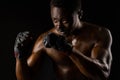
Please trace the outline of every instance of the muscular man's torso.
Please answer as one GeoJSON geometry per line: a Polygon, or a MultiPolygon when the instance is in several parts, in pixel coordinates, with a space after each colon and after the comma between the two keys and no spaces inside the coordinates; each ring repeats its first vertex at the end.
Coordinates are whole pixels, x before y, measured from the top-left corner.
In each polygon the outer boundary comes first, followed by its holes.
{"type": "MultiPolygon", "coordinates": [[[[89,80],[82,75],[80,71],[75,64],[69,57],[69,56],[62,52],[63,51],[58,51],[52,48],[45,48],[44,46],[44,53],[48,55],[53,63],[53,68],[57,78],[56,80],[89,80]]],[[[91,55],[91,51],[93,47],[97,40],[98,38],[99,40],[99,36],[98,34],[100,30],[100,28],[89,26],[91,25],[86,25],[86,26],[80,29],[76,30],[71,34],[69,34],[71,35],[65,38],[77,49],[82,53],[87,56],[90,57],[91,55]]],[[[42,39],[39,39],[41,40],[37,42],[41,42],[42,39]]],[[[54,32],[54,28],[52,31],[54,32]]],[[[41,67],[36,67],[39,68],[41,67]]]]}

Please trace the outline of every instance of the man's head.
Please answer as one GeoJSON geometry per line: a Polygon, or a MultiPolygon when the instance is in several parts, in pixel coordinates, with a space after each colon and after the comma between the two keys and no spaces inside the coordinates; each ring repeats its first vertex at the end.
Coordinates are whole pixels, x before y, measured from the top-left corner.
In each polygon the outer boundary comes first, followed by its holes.
{"type": "Polygon", "coordinates": [[[73,12],[71,11],[76,11],[81,9],[81,0],[51,0],[51,1],[50,5],[53,6],[61,8],[63,8],[68,9],[66,10],[73,12]]]}
{"type": "Polygon", "coordinates": [[[79,15],[80,17],[79,13],[81,12],[81,0],[51,0],[51,5],[50,3],[51,7],[51,15],[53,23],[57,31],[62,34],[65,34],[70,32],[72,28],[78,26],[79,22],[79,15]]]}

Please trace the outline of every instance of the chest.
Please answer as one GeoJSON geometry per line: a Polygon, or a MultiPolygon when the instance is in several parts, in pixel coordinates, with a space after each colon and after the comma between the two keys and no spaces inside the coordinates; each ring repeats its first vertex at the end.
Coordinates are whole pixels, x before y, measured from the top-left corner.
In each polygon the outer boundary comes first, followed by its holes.
{"type": "Polygon", "coordinates": [[[95,43],[96,42],[92,39],[89,38],[85,39],[87,38],[82,38],[78,37],[80,38],[74,38],[72,41],[72,43],[73,47],[74,47],[78,50],[83,54],[87,56],[90,56],[91,52],[92,49],[95,43]]]}
{"type": "MultiPolygon", "coordinates": [[[[72,39],[73,38],[69,39],[68,38],[69,43],[73,45],[73,47],[74,47],[78,50],[83,54],[87,56],[90,56],[91,55],[91,51],[94,45],[95,41],[93,39],[87,38],[85,38],[81,37],[83,38],[79,37],[75,37],[72,39]]],[[[62,61],[63,61],[63,63],[67,64],[65,62],[69,63],[68,62],[70,61],[68,57],[65,52],[59,51],[53,48],[47,48],[46,51],[49,56],[55,61],[59,61],[57,62],[62,61]]]]}

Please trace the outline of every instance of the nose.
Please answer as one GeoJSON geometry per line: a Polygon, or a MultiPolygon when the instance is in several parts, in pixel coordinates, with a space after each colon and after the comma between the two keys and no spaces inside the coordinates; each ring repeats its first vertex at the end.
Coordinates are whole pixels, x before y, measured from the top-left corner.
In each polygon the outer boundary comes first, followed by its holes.
{"type": "Polygon", "coordinates": [[[62,22],[60,21],[59,21],[57,26],[59,27],[63,26],[62,22]]]}
{"type": "Polygon", "coordinates": [[[62,30],[64,27],[63,23],[60,21],[59,21],[57,26],[58,28],[58,29],[62,30]]]}

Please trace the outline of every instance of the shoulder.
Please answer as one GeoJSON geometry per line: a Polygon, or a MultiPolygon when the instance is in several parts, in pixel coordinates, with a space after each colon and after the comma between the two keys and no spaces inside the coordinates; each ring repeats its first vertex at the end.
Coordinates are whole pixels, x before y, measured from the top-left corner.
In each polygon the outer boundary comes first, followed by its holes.
{"type": "Polygon", "coordinates": [[[112,39],[111,32],[107,27],[98,25],[96,24],[91,23],[87,22],[82,22],[83,27],[85,27],[85,29],[89,29],[91,31],[95,32],[97,34],[102,36],[105,35],[104,37],[111,37],[112,39]]]}
{"type": "Polygon", "coordinates": [[[37,42],[41,43],[45,36],[49,33],[54,31],[54,28],[51,29],[39,35],[37,39],[36,38],[36,43],[39,43],[37,42]]]}
{"type": "Polygon", "coordinates": [[[99,34],[99,38],[98,42],[102,42],[100,43],[105,46],[107,48],[111,46],[112,44],[112,36],[111,31],[107,28],[102,27],[101,29],[100,27],[99,34]]]}
{"type": "Polygon", "coordinates": [[[44,48],[43,41],[44,37],[50,32],[53,32],[54,29],[51,29],[45,32],[40,34],[36,40],[34,46],[33,51],[35,52],[40,50],[44,48]]]}
{"type": "Polygon", "coordinates": [[[112,36],[111,32],[107,27],[98,25],[96,24],[91,23],[87,22],[84,22],[82,23],[86,30],[90,31],[91,34],[94,35],[95,40],[96,38],[97,43],[100,43],[104,45],[109,45],[109,47],[112,43],[112,36]]]}

